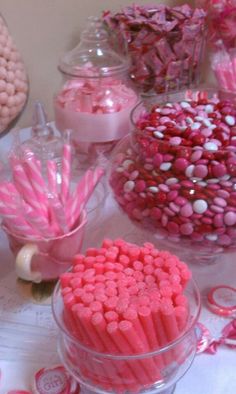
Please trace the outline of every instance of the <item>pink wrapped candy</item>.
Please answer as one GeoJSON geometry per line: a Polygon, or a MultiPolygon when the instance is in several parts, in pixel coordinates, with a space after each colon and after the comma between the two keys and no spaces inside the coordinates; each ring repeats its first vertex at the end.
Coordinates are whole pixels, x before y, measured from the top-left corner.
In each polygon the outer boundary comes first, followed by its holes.
{"type": "Polygon", "coordinates": [[[170,7],[165,5],[145,6],[134,5],[126,7],[120,12],[113,15],[108,11],[103,13],[103,18],[106,25],[111,29],[119,33],[128,42],[128,50],[131,57],[132,65],[130,69],[130,75],[140,89],[146,91],[153,89],[157,92],[162,92],[168,89],[176,89],[182,86],[189,86],[189,84],[198,80],[199,74],[199,66],[201,62],[203,51],[205,24],[206,13],[201,9],[192,9],[188,4],[177,7],[170,7]]]}
{"type": "Polygon", "coordinates": [[[0,133],[4,131],[19,114],[23,108],[27,98],[28,86],[27,78],[24,66],[19,53],[16,48],[9,33],[4,20],[0,14],[0,133]]]}

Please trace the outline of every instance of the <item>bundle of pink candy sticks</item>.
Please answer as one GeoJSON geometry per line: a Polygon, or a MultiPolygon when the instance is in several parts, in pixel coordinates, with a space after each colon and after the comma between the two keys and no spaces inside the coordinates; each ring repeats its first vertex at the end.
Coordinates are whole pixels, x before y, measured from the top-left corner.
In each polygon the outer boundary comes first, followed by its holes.
{"type": "Polygon", "coordinates": [[[43,176],[42,162],[31,151],[26,149],[17,156],[15,154],[10,157],[12,176],[12,181],[2,181],[0,184],[0,214],[7,229],[14,234],[31,239],[52,238],[68,233],[76,227],[79,221],[80,216],[86,204],[103,173],[102,168],[89,169],[79,181],[75,188],[71,191],[71,145],[65,142],[63,149],[61,168],[61,174],[58,173],[56,161],[48,160],[46,166],[47,176],[43,176]],[[57,182],[59,177],[62,182],[57,182]]]}
{"type": "MultiPolygon", "coordinates": [[[[85,255],[79,254],[74,259],[72,272],[62,274],[60,281],[64,306],[63,317],[65,325],[74,338],[84,345],[101,353],[120,355],[129,355],[144,354],[162,348],[179,337],[187,327],[189,315],[188,299],[184,294],[184,290],[191,276],[187,265],[168,252],[156,250],[151,243],[145,243],[142,247],[128,243],[121,239],[114,240],[105,239],[100,249],[91,248],[87,250],[85,255]]],[[[177,349],[168,351],[158,355],[136,360],[125,361],[119,364],[105,358],[101,367],[102,371],[98,371],[98,364],[93,364],[93,358],[85,358],[73,347],[70,354],[77,368],[82,369],[84,375],[94,383],[117,392],[122,392],[138,390],[143,386],[147,387],[164,378],[164,370],[172,363],[182,363],[185,356],[180,344],[177,349]]]]}

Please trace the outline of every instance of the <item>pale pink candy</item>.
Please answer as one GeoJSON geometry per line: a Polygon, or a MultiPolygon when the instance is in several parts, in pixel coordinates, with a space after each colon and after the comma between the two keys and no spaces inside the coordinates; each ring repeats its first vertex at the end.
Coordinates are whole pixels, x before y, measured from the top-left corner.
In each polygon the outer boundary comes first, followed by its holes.
{"type": "Polygon", "coordinates": [[[71,145],[67,144],[64,144],[63,148],[62,165],[62,171],[61,190],[61,199],[63,204],[65,205],[69,196],[69,190],[71,171],[71,145]]]}
{"type": "Polygon", "coordinates": [[[27,78],[21,58],[15,47],[2,17],[0,15],[0,78],[1,82],[0,87],[0,104],[4,105],[6,106],[0,110],[0,132],[6,129],[13,120],[22,110],[27,98],[28,85],[27,78]],[[14,102],[14,100],[18,95],[18,100],[14,102]],[[14,110],[9,110],[14,107],[14,110]]]}
{"type": "Polygon", "coordinates": [[[232,212],[228,211],[230,212],[227,212],[224,216],[224,222],[227,226],[231,226],[235,225],[236,221],[236,213],[232,212]]]}
{"type": "Polygon", "coordinates": [[[72,196],[68,201],[66,209],[67,209],[66,216],[69,229],[72,229],[76,223],[80,215],[97,184],[101,178],[104,174],[104,169],[97,167],[93,170],[87,170],[85,174],[80,181],[77,186],[72,196]]]}
{"type": "Polygon", "coordinates": [[[45,182],[42,175],[41,162],[38,160],[29,152],[30,154],[26,160],[24,165],[34,191],[37,197],[38,202],[41,208],[41,214],[45,216],[46,217],[48,217],[48,205],[47,190],[45,182]]]}

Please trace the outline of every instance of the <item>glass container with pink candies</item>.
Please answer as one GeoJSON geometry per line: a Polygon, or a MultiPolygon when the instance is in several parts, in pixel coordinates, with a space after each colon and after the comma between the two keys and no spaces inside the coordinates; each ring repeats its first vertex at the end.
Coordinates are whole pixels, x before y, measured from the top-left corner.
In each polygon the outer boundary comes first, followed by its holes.
{"type": "Polygon", "coordinates": [[[130,75],[137,88],[142,92],[151,92],[162,93],[166,91],[175,91],[199,83],[201,65],[203,61],[206,32],[206,12],[201,8],[194,8],[187,4],[172,7],[165,4],[147,5],[133,4],[123,8],[120,12],[114,13],[106,10],[103,14],[104,24],[112,31],[116,31],[119,36],[123,37],[126,43],[131,60],[130,75]]]}
{"type": "Polygon", "coordinates": [[[152,96],[136,106],[132,113],[133,132],[131,137],[127,137],[120,142],[113,153],[109,178],[109,182],[116,200],[131,220],[150,230],[156,239],[161,243],[190,262],[195,260],[199,263],[210,263],[221,253],[235,250],[236,238],[236,106],[234,101],[226,96],[223,97],[209,89],[204,91],[188,91],[167,95],[152,96]]]}
{"type": "Polygon", "coordinates": [[[8,30],[7,24],[0,13],[0,134],[7,131],[11,128],[13,123],[22,111],[26,103],[28,92],[28,81],[24,65],[20,55],[8,30]]]}
{"type": "Polygon", "coordinates": [[[107,154],[118,140],[125,136],[131,130],[130,113],[137,103],[138,98],[128,79],[128,59],[112,50],[109,36],[99,19],[95,17],[90,17],[86,28],[81,35],[81,40],[78,46],[62,58],[59,65],[59,69],[63,76],[63,84],[60,90],[56,95],[54,101],[56,127],[62,133],[68,129],[72,130],[72,138],[77,151],[77,156],[81,166],[87,166],[93,163],[101,153],[107,154]]]}

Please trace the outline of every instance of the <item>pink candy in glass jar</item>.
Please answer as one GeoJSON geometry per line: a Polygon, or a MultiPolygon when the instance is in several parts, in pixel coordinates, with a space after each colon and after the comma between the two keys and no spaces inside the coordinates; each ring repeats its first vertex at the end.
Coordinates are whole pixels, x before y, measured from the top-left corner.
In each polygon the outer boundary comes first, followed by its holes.
{"type": "Polygon", "coordinates": [[[26,102],[28,90],[28,83],[24,65],[22,61],[19,53],[14,44],[9,32],[6,24],[2,16],[0,14],[0,133],[8,129],[12,122],[21,112],[26,102]]]}
{"type": "Polygon", "coordinates": [[[137,95],[129,83],[127,74],[128,70],[128,62],[126,58],[114,52],[109,43],[109,37],[107,33],[103,28],[99,19],[91,17],[86,30],[82,32],[80,44],[73,50],[65,55],[62,59],[59,65],[59,69],[62,73],[64,78],[63,86],[54,99],[55,119],[57,128],[63,133],[67,129],[73,130],[72,137],[79,156],[79,162],[87,164],[93,162],[99,153],[104,152],[109,152],[115,143],[129,132],[131,128],[130,117],[130,113],[137,102],[137,95]]]}
{"type": "Polygon", "coordinates": [[[182,92],[162,97],[156,96],[138,105],[132,113],[132,119],[134,126],[132,138],[125,138],[114,151],[109,179],[116,200],[132,220],[151,230],[164,243],[181,255],[186,254],[187,260],[210,261],[219,253],[235,250],[236,224],[236,108],[232,101],[226,99],[221,100],[216,93],[209,90],[205,92],[182,92]],[[194,251],[194,256],[189,257],[189,248],[194,251]]]}
{"type": "Polygon", "coordinates": [[[189,86],[194,83],[198,83],[200,75],[200,66],[202,62],[204,48],[206,27],[206,14],[204,10],[200,8],[194,9],[187,4],[179,6],[172,7],[162,4],[150,6],[140,5],[135,4],[123,8],[121,12],[113,14],[109,11],[104,12],[103,17],[105,25],[113,31],[115,30],[117,34],[123,37],[127,44],[129,54],[131,59],[130,76],[139,90],[143,92],[148,92],[153,91],[159,93],[165,92],[167,90],[177,90],[184,87],[189,86]]]}

